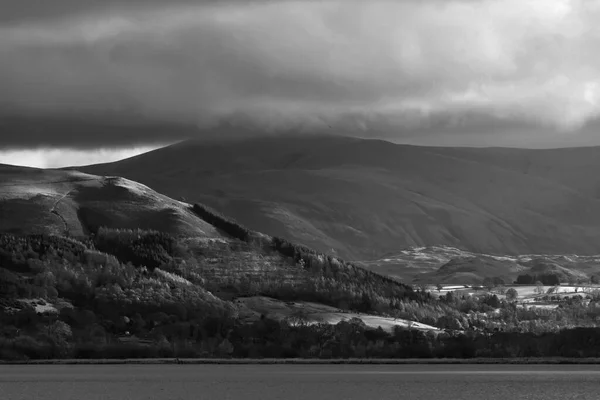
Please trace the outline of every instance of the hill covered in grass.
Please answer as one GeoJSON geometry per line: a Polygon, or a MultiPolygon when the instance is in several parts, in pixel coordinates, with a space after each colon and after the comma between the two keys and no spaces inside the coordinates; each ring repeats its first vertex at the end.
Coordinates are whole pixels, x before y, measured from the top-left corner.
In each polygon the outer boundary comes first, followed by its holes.
{"type": "Polygon", "coordinates": [[[128,229],[148,229],[171,233],[175,235],[220,237],[214,227],[195,215],[190,210],[190,205],[167,197],[158,193],[146,186],[123,178],[110,176],[97,176],[74,171],[49,170],[0,165],[0,231],[6,232],[30,234],[50,234],[83,237],[95,232],[101,227],[128,229]]]}
{"type": "Polygon", "coordinates": [[[594,171],[600,167],[600,148],[584,148],[543,150],[424,147],[399,145],[379,140],[367,140],[336,136],[288,136],[237,139],[189,141],[114,163],[83,167],[84,172],[118,175],[144,183],[172,197],[207,204],[256,230],[355,260],[373,260],[398,250],[415,246],[445,245],[486,254],[593,254],[600,253],[600,179],[594,171]]]}

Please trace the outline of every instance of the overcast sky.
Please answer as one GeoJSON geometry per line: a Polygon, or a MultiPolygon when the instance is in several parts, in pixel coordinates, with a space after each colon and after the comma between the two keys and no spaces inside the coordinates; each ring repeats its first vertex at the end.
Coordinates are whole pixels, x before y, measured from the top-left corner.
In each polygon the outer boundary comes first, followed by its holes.
{"type": "Polygon", "coordinates": [[[116,159],[181,139],[179,127],[146,134],[142,128],[123,139],[123,130],[79,130],[68,134],[55,130],[43,131],[44,117],[97,118],[196,125],[203,129],[185,131],[185,135],[203,134],[206,128],[235,114],[235,120],[269,131],[309,131],[331,126],[331,130],[418,144],[544,147],[599,144],[600,93],[600,1],[592,0],[297,0],[262,1],[108,0],[0,0],[0,116],[32,116],[43,128],[0,131],[0,162],[50,166],[116,159]]]}

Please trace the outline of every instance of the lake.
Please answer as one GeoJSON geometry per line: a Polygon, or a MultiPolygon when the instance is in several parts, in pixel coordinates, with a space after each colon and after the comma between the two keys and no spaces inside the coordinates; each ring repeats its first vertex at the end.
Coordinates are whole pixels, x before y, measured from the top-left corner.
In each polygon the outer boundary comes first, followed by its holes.
{"type": "Polygon", "coordinates": [[[138,400],[168,399],[173,400],[237,400],[289,400],[340,399],[349,400],[446,399],[450,400],[541,399],[545,400],[600,399],[600,365],[389,365],[385,366],[369,365],[2,365],[0,369],[0,399],[5,400],[138,400]]]}

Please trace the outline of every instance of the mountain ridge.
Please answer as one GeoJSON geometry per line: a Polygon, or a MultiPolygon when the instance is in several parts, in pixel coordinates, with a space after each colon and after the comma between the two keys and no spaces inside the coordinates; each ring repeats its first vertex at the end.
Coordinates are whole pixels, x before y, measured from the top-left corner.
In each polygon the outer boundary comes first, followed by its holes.
{"type": "Polygon", "coordinates": [[[247,138],[223,142],[188,141],[114,163],[79,167],[83,171],[124,176],[143,183],[171,196],[207,204],[256,230],[282,237],[328,252],[334,251],[345,258],[357,260],[374,260],[391,251],[421,245],[450,245],[477,252],[506,254],[568,252],[587,254],[600,253],[600,244],[596,239],[600,234],[600,180],[593,175],[595,166],[600,167],[600,148],[535,149],[430,147],[394,144],[388,141],[331,135],[247,138]],[[556,169],[555,164],[567,165],[556,169]]]}

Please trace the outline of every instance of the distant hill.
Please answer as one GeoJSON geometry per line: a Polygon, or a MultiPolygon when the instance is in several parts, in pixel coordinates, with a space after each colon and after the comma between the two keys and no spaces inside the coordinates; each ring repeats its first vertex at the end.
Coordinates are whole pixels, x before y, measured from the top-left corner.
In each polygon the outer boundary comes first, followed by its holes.
{"type": "Polygon", "coordinates": [[[365,268],[381,274],[388,275],[405,282],[411,282],[419,284],[480,284],[487,278],[498,278],[507,283],[512,283],[521,275],[540,276],[546,274],[556,275],[560,282],[589,282],[593,275],[597,277],[600,267],[600,256],[536,254],[508,255],[501,256],[470,252],[446,246],[430,246],[407,249],[381,259],[362,263],[365,268]]]}
{"type": "Polygon", "coordinates": [[[94,233],[101,227],[128,229],[152,229],[177,235],[215,237],[221,236],[215,228],[192,213],[188,204],[168,198],[139,183],[117,177],[103,177],[72,171],[48,170],[0,165],[0,232],[8,232],[20,234],[53,234],[79,237],[94,233]]]}
{"type": "Polygon", "coordinates": [[[358,260],[372,260],[411,246],[446,245],[471,251],[490,254],[559,253],[600,254],[600,178],[596,172],[600,167],[600,148],[576,148],[549,150],[531,150],[500,148],[458,148],[397,145],[386,141],[315,135],[216,140],[214,133],[209,140],[189,141],[114,163],[83,167],[83,171],[96,174],[118,175],[141,182],[174,198],[205,203],[259,231],[287,238],[325,252],[334,252],[343,257],[358,260]]]}
{"type": "Polygon", "coordinates": [[[456,258],[441,266],[438,270],[431,274],[426,274],[417,277],[419,281],[425,282],[429,281],[438,283],[469,284],[480,284],[484,278],[492,278],[497,277],[501,278],[508,283],[512,283],[518,272],[525,270],[521,265],[501,261],[486,257],[470,257],[468,258],[456,258]]]}

